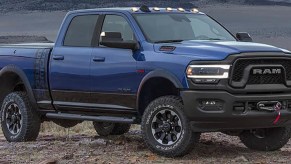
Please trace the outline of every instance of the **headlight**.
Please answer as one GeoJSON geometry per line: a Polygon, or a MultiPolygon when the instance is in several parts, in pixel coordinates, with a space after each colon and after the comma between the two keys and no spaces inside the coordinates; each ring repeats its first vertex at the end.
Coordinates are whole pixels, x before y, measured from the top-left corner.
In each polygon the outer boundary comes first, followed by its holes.
{"type": "Polygon", "coordinates": [[[216,83],[220,80],[218,79],[226,79],[229,77],[229,73],[230,65],[189,65],[186,72],[188,78],[190,78],[194,80],[194,82],[199,83],[216,83]]]}

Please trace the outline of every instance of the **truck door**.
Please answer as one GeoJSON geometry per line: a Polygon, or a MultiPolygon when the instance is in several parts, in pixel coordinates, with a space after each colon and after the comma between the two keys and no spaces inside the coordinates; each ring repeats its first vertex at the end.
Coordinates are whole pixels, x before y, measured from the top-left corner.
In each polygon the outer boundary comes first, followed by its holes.
{"type": "MultiPolygon", "coordinates": [[[[133,51],[129,49],[113,48],[106,47],[101,45],[97,45],[99,46],[93,48],[92,56],[91,73],[92,78],[91,82],[92,90],[92,98],[95,102],[101,108],[107,108],[115,110],[124,110],[129,111],[134,110],[136,101],[136,94],[138,86],[138,74],[136,68],[136,62],[133,51]]],[[[123,40],[134,40],[135,38],[133,31],[127,19],[122,15],[105,15],[104,19],[103,24],[100,30],[100,36],[104,32],[117,32],[121,33],[123,40]]]]}
{"type": "Polygon", "coordinates": [[[92,38],[94,34],[99,15],[79,15],[71,19],[72,21],[68,24],[68,28],[63,41],[62,46],[56,46],[53,51],[51,56],[50,63],[50,72],[49,79],[53,101],[56,108],[62,110],[68,109],[70,110],[82,108],[86,107],[86,103],[90,103],[90,69],[92,50],[92,38]]]}

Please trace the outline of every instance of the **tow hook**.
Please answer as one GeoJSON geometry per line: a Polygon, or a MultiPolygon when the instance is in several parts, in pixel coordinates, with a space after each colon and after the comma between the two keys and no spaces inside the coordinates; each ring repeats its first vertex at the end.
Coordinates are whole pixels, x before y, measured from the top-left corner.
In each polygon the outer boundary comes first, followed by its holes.
{"type": "Polygon", "coordinates": [[[262,101],[257,103],[257,108],[262,111],[275,112],[276,112],[276,117],[274,121],[273,122],[274,125],[277,124],[280,119],[281,115],[282,104],[278,101],[262,101]]]}

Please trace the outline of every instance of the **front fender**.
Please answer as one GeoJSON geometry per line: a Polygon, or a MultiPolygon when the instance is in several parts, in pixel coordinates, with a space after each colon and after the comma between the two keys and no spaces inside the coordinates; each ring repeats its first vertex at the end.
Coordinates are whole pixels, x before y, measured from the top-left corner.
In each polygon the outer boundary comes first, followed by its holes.
{"type": "Polygon", "coordinates": [[[154,70],[150,72],[144,77],[143,78],[140,84],[139,83],[139,87],[137,93],[137,100],[136,105],[137,109],[139,107],[139,103],[140,93],[144,85],[149,79],[157,77],[162,78],[164,78],[172,82],[173,85],[177,88],[184,88],[182,84],[175,75],[171,73],[168,71],[160,69],[156,69],[158,70],[154,70]]]}

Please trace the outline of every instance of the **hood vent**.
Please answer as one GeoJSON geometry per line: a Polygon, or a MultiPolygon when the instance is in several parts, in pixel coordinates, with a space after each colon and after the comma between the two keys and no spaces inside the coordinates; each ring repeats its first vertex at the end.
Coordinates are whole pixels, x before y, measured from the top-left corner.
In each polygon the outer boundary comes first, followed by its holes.
{"type": "Polygon", "coordinates": [[[176,48],[175,46],[161,46],[159,50],[161,51],[168,52],[174,51],[176,48]]]}

